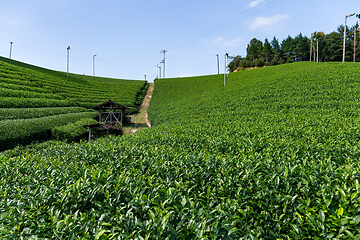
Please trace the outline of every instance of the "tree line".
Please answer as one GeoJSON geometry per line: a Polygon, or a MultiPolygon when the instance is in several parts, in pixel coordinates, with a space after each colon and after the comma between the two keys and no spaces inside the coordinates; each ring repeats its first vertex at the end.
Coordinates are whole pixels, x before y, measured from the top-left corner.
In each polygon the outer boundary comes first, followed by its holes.
{"type": "MultiPolygon", "coordinates": [[[[256,67],[269,66],[299,61],[310,61],[310,48],[312,48],[311,60],[316,62],[317,45],[318,47],[318,62],[342,61],[343,51],[344,29],[344,25],[341,25],[334,31],[328,34],[324,34],[323,32],[315,32],[312,38],[312,45],[311,42],[311,38],[302,35],[302,33],[293,38],[290,35],[285,39],[280,42],[275,36],[270,42],[266,37],[264,42],[255,38],[253,38],[247,46],[246,51],[246,58],[239,55],[230,57],[231,61],[228,66],[229,70],[232,72],[236,70],[242,70],[247,68],[256,67]]],[[[356,45],[356,52],[359,52],[356,57],[355,61],[360,61],[360,48],[359,25],[357,24],[350,28],[346,27],[345,61],[353,61],[354,51],[354,42],[356,45]],[[358,29],[355,42],[355,29],[358,29]]]]}

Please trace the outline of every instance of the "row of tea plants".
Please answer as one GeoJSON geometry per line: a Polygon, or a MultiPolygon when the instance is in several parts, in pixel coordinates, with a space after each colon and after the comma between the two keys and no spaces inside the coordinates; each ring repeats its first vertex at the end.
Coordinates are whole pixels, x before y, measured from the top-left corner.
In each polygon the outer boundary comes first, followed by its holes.
{"type": "MultiPolygon", "coordinates": [[[[132,111],[136,111],[139,104],[144,96],[147,85],[145,81],[125,80],[114,79],[86,76],[71,74],[68,78],[65,73],[49,70],[8,59],[0,57],[0,150],[10,149],[17,145],[28,144],[34,141],[43,141],[52,138],[66,140],[74,140],[83,137],[86,130],[79,124],[82,122],[89,122],[88,118],[92,118],[96,117],[96,112],[89,109],[110,99],[114,101],[130,107],[132,111]],[[66,135],[70,139],[63,139],[66,135]]],[[[94,119],[90,121],[94,124],[94,119]]]]}
{"type": "Polygon", "coordinates": [[[360,80],[356,73],[360,65],[356,64],[324,63],[294,63],[278,66],[231,73],[224,88],[222,75],[187,78],[157,80],[149,112],[153,127],[130,136],[101,138],[89,144],[84,142],[73,144],[50,142],[12,154],[0,154],[0,234],[3,238],[94,239],[360,239],[359,159],[360,153],[359,87],[360,80]]]}

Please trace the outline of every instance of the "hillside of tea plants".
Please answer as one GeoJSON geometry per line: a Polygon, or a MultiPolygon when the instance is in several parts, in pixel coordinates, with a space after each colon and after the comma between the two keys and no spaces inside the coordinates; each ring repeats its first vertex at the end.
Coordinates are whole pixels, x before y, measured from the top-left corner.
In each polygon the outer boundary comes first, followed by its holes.
{"type": "MultiPolygon", "coordinates": [[[[136,111],[141,102],[146,90],[147,84],[143,81],[113,79],[71,74],[67,77],[65,72],[59,72],[38,67],[1,57],[0,58],[0,150],[10,149],[19,144],[28,144],[34,141],[40,141],[49,139],[53,137],[51,133],[53,129],[76,122],[94,123],[93,118],[98,115],[96,111],[89,110],[92,107],[98,105],[110,99],[129,107],[136,111]]],[[[85,130],[79,125],[74,129],[68,126],[68,132],[78,132],[83,135],[85,130]]],[[[79,137],[75,135],[72,141],[79,137]]]]}
{"type": "Polygon", "coordinates": [[[360,163],[360,114],[359,105],[360,89],[359,64],[321,63],[303,62],[231,73],[224,88],[222,75],[156,80],[154,94],[148,111],[154,127],[129,136],[101,138],[88,144],[84,142],[71,144],[51,141],[22,151],[0,154],[0,239],[224,239],[360,239],[360,163]]]}

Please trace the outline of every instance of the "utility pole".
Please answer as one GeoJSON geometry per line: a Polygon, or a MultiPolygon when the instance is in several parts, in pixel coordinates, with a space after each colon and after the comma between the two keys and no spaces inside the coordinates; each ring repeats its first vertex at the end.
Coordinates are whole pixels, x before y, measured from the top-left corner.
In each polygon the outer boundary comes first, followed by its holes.
{"type": "Polygon", "coordinates": [[[228,77],[229,71],[228,66],[229,64],[228,63],[229,57],[227,52],[226,57],[226,65],[227,79],[228,77]]]}
{"type": "Polygon", "coordinates": [[[12,52],[12,48],[13,42],[10,42],[10,52],[9,59],[11,59],[12,52]]]}
{"type": "Polygon", "coordinates": [[[69,58],[70,46],[68,46],[67,49],[67,78],[69,75],[69,58]]]}
{"type": "Polygon", "coordinates": [[[217,58],[217,63],[218,75],[219,73],[219,56],[220,55],[216,54],[217,58]]]}
{"type": "Polygon", "coordinates": [[[318,46],[318,42],[319,42],[318,38],[316,39],[317,43],[317,64],[319,62],[318,57],[319,53],[318,49],[319,51],[318,46]]]}
{"type": "MultiPolygon", "coordinates": [[[[360,27],[356,27],[358,28],[355,28],[354,33],[354,51],[353,55],[354,53],[353,60],[354,64],[356,61],[356,42],[357,32],[360,28],[360,27]]],[[[360,14],[356,14],[356,17],[360,19],[360,14]]],[[[358,24],[359,26],[359,22],[358,20],[358,24]]]]}
{"type": "Polygon", "coordinates": [[[98,55],[93,55],[93,76],[95,76],[95,57],[98,55]]]}
{"type": "Polygon", "coordinates": [[[168,51],[164,50],[161,50],[163,51],[159,52],[164,54],[163,62],[162,60],[163,66],[163,78],[165,78],[165,53],[168,51]]]}
{"type": "Polygon", "coordinates": [[[356,60],[356,42],[357,32],[360,28],[360,27],[356,28],[355,27],[354,40],[354,48],[353,61],[355,64],[356,60]]]}
{"type": "Polygon", "coordinates": [[[310,53],[310,61],[311,63],[312,52],[313,44],[312,46],[313,42],[313,35],[317,32],[313,32],[312,34],[311,32],[311,40],[310,53]]]}
{"type": "Polygon", "coordinates": [[[159,66],[159,77],[161,80],[161,66],[159,66]]]}
{"type": "Polygon", "coordinates": [[[145,81],[147,81],[146,78],[146,74],[145,77],[145,81]]]}
{"type": "Polygon", "coordinates": [[[226,81],[227,71],[226,69],[227,65],[226,67],[227,58],[228,54],[226,53],[224,56],[224,86],[226,86],[226,81]]]}
{"type": "Polygon", "coordinates": [[[345,20],[344,33],[343,49],[343,56],[342,63],[346,62],[345,61],[345,51],[346,35],[346,24],[347,18],[348,18],[355,15],[355,13],[345,16],[345,20]]]}

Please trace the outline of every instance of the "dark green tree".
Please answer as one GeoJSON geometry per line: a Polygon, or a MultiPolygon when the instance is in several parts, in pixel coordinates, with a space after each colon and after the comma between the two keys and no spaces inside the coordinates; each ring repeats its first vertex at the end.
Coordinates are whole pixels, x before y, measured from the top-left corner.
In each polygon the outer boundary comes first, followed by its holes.
{"type": "Polygon", "coordinates": [[[295,43],[293,39],[289,34],[288,37],[282,41],[281,46],[282,51],[283,53],[284,61],[288,63],[288,62],[292,62],[294,61],[296,56],[295,53],[295,43]]]}
{"type": "Polygon", "coordinates": [[[242,59],[243,58],[239,55],[238,55],[234,57],[233,57],[231,62],[229,63],[228,67],[230,71],[231,72],[235,71],[239,66],[240,68],[240,63],[242,59]]]}
{"type": "Polygon", "coordinates": [[[252,61],[253,61],[257,58],[261,57],[261,56],[263,45],[261,41],[256,39],[257,38],[253,38],[247,46],[247,58],[252,61]]]}
{"type": "Polygon", "coordinates": [[[294,49],[293,50],[294,56],[294,60],[299,61],[303,61],[307,60],[309,55],[310,49],[310,43],[309,39],[306,36],[304,37],[301,32],[300,34],[293,39],[293,45],[294,49]]]}
{"type": "Polygon", "coordinates": [[[272,58],[271,65],[275,65],[279,64],[280,59],[282,59],[282,52],[280,44],[277,38],[274,36],[273,40],[271,42],[272,50],[273,54],[272,58]]]}
{"type": "Polygon", "coordinates": [[[321,59],[326,62],[333,61],[342,61],[342,50],[343,44],[342,40],[343,38],[341,37],[339,32],[334,32],[327,34],[323,37],[323,42],[321,42],[322,46],[322,51],[321,51],[323,55],[321,59]]]}
{"type": "Polygon", "coordinates": [[[265,62],[269,65],[268,63],[272,60],[271,59],[270,57],[272,53],[272,47],[267,38],[265,38],[263,49],[263,54],[265,57],[265,62]]]}

